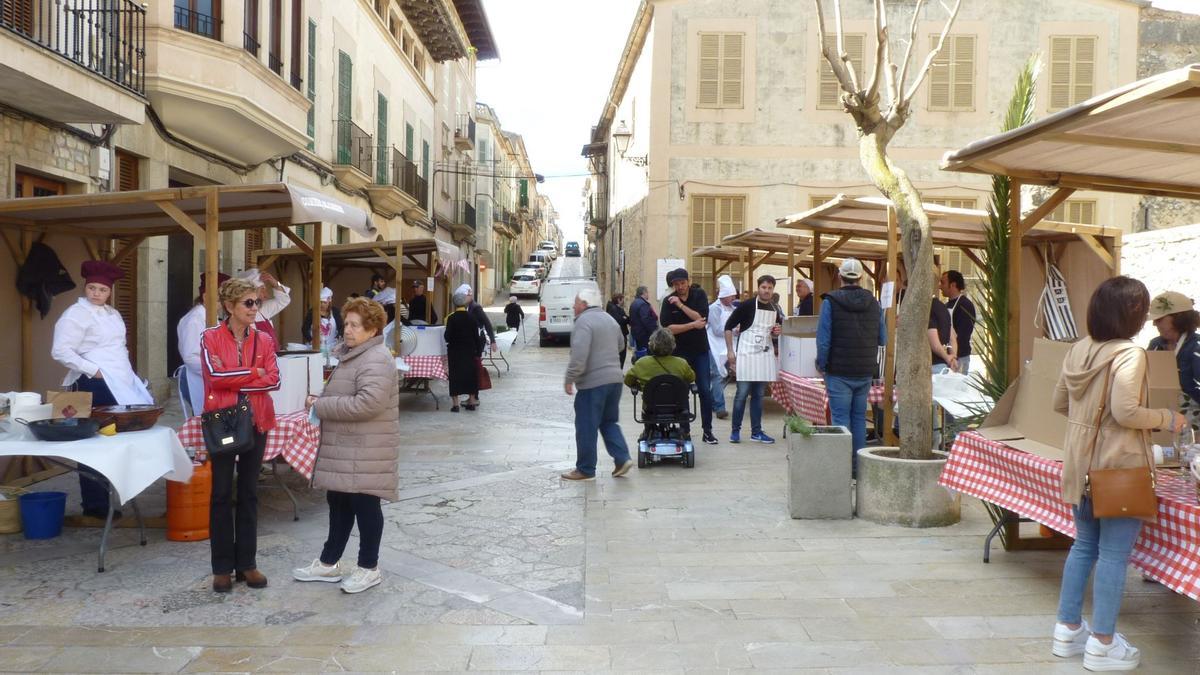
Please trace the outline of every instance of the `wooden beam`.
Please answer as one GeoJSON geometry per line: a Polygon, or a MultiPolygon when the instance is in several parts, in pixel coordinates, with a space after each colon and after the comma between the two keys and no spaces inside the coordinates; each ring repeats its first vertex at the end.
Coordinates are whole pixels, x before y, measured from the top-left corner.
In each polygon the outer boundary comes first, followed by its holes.
{"type": "Polygon", "coordinates": [[[1090,235],[1081,234],[1077,237],[1110,269],[1114,269],[1114,259],[1112,254],[1094,237],[1090,235]]]}
{"type": "MultiPolygon", "coordinates": [[[[0,230],[0,237],[2,237],[5,244],[12,256],[14,261],[18,267],[23,265],[25,256],[21,250],[19,250],[17,243],[13,241],[9,234],[6,230],[0,230]]],[[[96,259],[94,255],[92,259],[96,259]]]]}
{"type": "Polygon", "coordinates": [[[821,303],[817,302],[817,299],[821,298],[824,291],[824,276],[822,266],[824,258],[822,251],[822,235],[814,231],[812,235],[813,247],[813,251],[812,280],[814,284],[813,292],[814,298],[814,315],[819,315],[821,303]]]}
{"type": "MultiPolygon", "coordinates": [[[[204,301],[206,310],[206,325],[211,326],[216,325],[218,318],[219,272],[219,193],[216,188],[210,188],[205,197],[206,211],[206,220],[204,233],[206,264],[205,270],[206,278],[206,284],[204,301]]],[[[162,207],[164,203],[160,202],[158,206],[162,207]]],[[[163,209],[169,214],[169,210],[163,209]]]]}
{"type": "Polygon", "coordinates": [[[286,226],[281,226],[278,229],[283,235],[295,244],[297,248],[304,252],[308,257],[312,258],[314,254],[314,249],[306,242],[291,230],[291,228],[286,226]]]}
{"type": "Polygon", "coordinates": [[[278,256],[273,255],[269,255],[262,258],[258,258],[256,253],[254,261],[256,267],[261,270],[265,270],[271,268],[278,259],[278,256]]]}
{"type": "Polygon", "coordinates": [[[732,261],[726,260],[722,261],[713,261],[716,262],[720,262],[720,264],[715,268],[713,273],[715,277],[721,274],[728,268],[732,261]]]}
{"type": "Polygon", "coordinates": [[[961,252],[977,266],[981,269],[985,267],[985,264],[975,251],[968,247],[964,246],[958,247],[961,252]]]}
{"type": "Polygon", "coordinates": [[[92,260],[99,260],[99,254],[94,240],[89,237],[79,237],[92,260]]]}
{"type": "MultiPolygon", "coordinates": [[[[793,278],[789,280],[788,299],[788,316],[792,316],[795,312],[795,295],[796,279],[793,278]]],[[[788,262],[789,276],[794,272],[791,271],[796,269],[795,262],[794,239],[789,239],[788,244],[788,262]]]]}
{"type": "Polygon", "coordinates": [[[146,237],[134,237],[121,249],[114,255],[110,261],[113,265],[118,265],[130,255],[136,252],[137,249],[146,237]]]}
{"type": "Polygon", "coordinates": [[[0,213],[15,211],[21,212],[25,211],[63,208],[105,206],[132,204],[163,199],[170,200],[179,199],[179,190],[175,188],[128,192],[110,192],[55,196],[16,200],[0,200],[0,213]]]}
{"type": "Polygon", "coordinates": [[[321,346],[320,323],[321,316],[320,307],[320,294],[324,285],[323,274],[322,252],[323,244],[322,226],[320,222],[312,223],[314,238],[314,242],[310,250],[311,259],[310,288],[310,298],[312,342],[311,349],[320,350],[321,346]]]}
{"type": "MultiPolygon", "coordinates": [[[[205,235],[206,230],[197,223],[172,202],[166,200],[154,202],[160,209],[181,227],[196,239],[201,240],[205,239],[205,235]]],[[[208,216],[207,201],[206,203],[206,220],[208,216]]]]}
{"type": "MultiPolygon", "coordinates": [[[[394,262],[396,302],[395,305],[396,314],[395,323],[400,324],[399,310],[400,306],[404,304],[403,296],[404,264],[404,244],[402,240],[396,243],[394,262]]],[[[402,332],[398,324],[394,331],[394,353],[399,354],[401,350],[402,332]]]]}
{"type": "Polygon", "coordinates": [[[827,258],[833,255],[839,248],[850,240],[853,235],[849,234],[845,234],[838,239],[833,245],[824,251],[823,258],[827,258]]]}
{"type": "Polygon", "coordinates": [[[883,374],[884,386],[884,400],[880,403],[883,410],[883,430],[876,429],[877,436],[883,439],[886,445],[898,445],[898,440],[893,431],[895,412],[892,404],[895,384],[895,356],[897,312],[895,301],[896,282],[898,282],[898,266],[899,244],[897,236],[899,232],[898,218],[893,207],[888,206],[887,250],[886,269],[889,281],[893,282],[891,304],[885,312],[885,320],[888,340],[885,346],[884,370],[883,374]]]}
{"type": "MultiPolygon", "coordinates": [[[[34,307],[33,300],[21,294],[20,298],[21,308],[21,342],[22,346],[21,367],[21,376],[22,390],[27,391],[33,389],[33,366],[32,362],[33,350],[33,338],[32,331],[34,307]]],[[[32,231],[23,227],[20,237],[19,256],[22,265],[28,257],[32,243],[32,231]]]]}
{"type": "Polygon", "coordinates": [[[1200,155],[1200,145],[1185,143],[1158,141],[1143,139],[1115,137],[1090,134],[1060,133],[1042,137],[1046,141],[1123,149],[1133,149],[1164,153],[1192,155],[1200,155]]]}
{"type": "Polygon", "coordinates": [[[772,256],[775,252],[768,251],[752,263],[752,269],[756,269],[758,267],[772,256]]]}
{"type": "Polygon", "coordinates": [[[1010,230],[1008,258],[1008,292],[1009,300],[1007,363],[1007,377],[1009,385],[1016,380],[1021,371],[1021,260],[1023,232],[1021,221],[1021,182],[1015,178],[1010,177],[1009,210],[1009,226],[1010,230]]]}
{"type": "Polygon", "coordinates": [[[1020,235],[1022,236],[1027,233],[1031,228],[1040,222],[1075,192],[1073,188],[1059,188],[1042,204],[1038,207],[1028,216],[1020,221],[1020,235]]]}

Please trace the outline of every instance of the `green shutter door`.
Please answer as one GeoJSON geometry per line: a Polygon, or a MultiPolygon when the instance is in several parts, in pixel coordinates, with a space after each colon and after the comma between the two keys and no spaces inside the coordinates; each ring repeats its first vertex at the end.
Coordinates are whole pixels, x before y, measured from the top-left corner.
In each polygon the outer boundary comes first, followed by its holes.
{"type": "Polygon", "coordinates": [[[377,108],[377,154],[376,183],[382,185],[388,182],[387,162],[388,132],[388,100],[382,93],[378,93],[377,108]]]}
{"type": "Polygon", "coordinates": [[[406,124],[405,131],[405,158],[411,161],[415,158],[414,151],[414,130],[412,124],[406,124]]]}
{"type": "Polygon", "coordinates": [[[428,141],[422,141],[422,176],[428,180],[429,179],[430,161],[430,147],[428,141]]]}
{"type": "Polygon", "coordinates": [[[317,27],[316,22],[310,19],[308,25],[308,40],[307,63],[308,80],[307,85],[307,95],[310,105],[307,116],[307,134],[309,138],[308,147],[310,151],[315,150],[315,134],[316,66],[316,43],[317,27]]]}
{"type": "Polygon", "coordinates": [[[339,50],[338,75],[338,90],[337,152],[337,163],[342,164],[351,164],[351,130],[350,126],[352,111],[352,59],[344,52],[339,50]]]}

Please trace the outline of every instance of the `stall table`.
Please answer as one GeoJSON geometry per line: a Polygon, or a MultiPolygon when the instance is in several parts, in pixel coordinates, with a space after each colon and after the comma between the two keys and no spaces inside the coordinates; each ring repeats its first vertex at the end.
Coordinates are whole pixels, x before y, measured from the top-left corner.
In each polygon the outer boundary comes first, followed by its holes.
{"type": "Polygon", "coordinates": [[[160,478],[183,482],[189,481],[192,473],[192,464],[174,430],[164,426],[156,426],[143,431],[125,432],[110,436],[99,435],[84,440],[65,442],[50,442],[20,439],[0,440],[0,456],[35,456],[67,460],[77,464],[60,463],[69,469],[80,471],[104,484],[110,495],[110,510],[101,539],[98,560],[98,572],[104,572],[108,538],[112,525],[113,497],[118,504],[132,503],[139,524],[141,545],[146,544],[144,527],[135,497],[160,478]],[[91,471],[83,471],[78,464],[86,465],[91,471]]]}
{"type": "MultiPolygon", "coordinates": [[[[311,480],[320,442],[320,428],[311,424],[308,419],[307,410],[276,416],[276,426],[268,433],[263,459],[264,463],[281,456],[288,464],[307,479],[311,480]]],[[[179,430],[179,441],[186,447],[201,448],[205,447],[200,417],[189,418],[179,430]]]]}
{"type": "Polygon", "coordinates": [[[438,397],[429,386],[430,380],[448,380],[448,374],[447,357],[443,354],[428,354],[424,355],[410,355],[402,359],[409,366],[409,370],[403,373],[402,389],[416,393],[428,392],[435,402],[435,409],[440,409],[440,403],[438,397]]]}
{"type": "MultiPolygon", "coordinates": [[[[939,481],[941,485],[1012,511],[1070,537],[1076,535],[1072,508],[1061,500],[1062,463],[1015,449],[1001,442],[987,440],[974,431],[959,434],[939,481]]],[[[1145,575],[1190,598],[1200,601],[1200,510],[1194,490],[1181,476],[1159,471],[1156,490],[1159,498],[1158,522],[1144,524],[1130,561],[1145,575]]],[[[985,541],[985,549],[998,530],[999,523],[985,541]]]]}
{"type": "MultiPolygon", "coordinates": [[[[799,415],[816,424],[828,424],[830,419],[827,394],[823,379],[804,377],[780,370],[778,379],[771,384],[772,397],[782,405],[788,413],[799,415]]],[[[882,384],[872,385],[868,397],[868,405],[877,407],[883,400],[884,388],[882,384]]]]}

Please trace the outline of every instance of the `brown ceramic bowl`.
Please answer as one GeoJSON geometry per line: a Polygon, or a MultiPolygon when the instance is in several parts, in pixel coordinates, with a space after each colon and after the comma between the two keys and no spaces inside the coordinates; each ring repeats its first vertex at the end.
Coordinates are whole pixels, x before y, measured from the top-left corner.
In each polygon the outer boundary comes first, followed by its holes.
{"type": "Polygon", "coordinates": [[[118,433],[145,430],[153,426],[164,412],[164,408],[156,405],[116,405],[114,406],[104,406],[93,408],[91,415],[95,419],[105,421],[103,426],[110,422],[115,423],[118,433]]]}

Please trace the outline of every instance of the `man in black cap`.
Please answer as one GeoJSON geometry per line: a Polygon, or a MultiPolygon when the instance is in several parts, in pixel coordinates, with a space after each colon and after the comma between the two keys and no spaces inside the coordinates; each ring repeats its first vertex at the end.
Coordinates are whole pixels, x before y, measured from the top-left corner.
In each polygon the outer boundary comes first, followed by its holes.
{"type": "Polygon", "coordinates": [[[696,373],[696,383],[699,393],[704,443],[715,444],[719,441],[712,432],[712,418],[709,353],[709,347],[706,332],[708,309],[707,296],[701,288],[690,286],[688,271],[682,267],[667,273],[666,280],[673,292],[663,300],[660,313],[661,324],[673,333],[676,339],[675,355],[685,359],[696,373]]]}
{"type": "Polygon", "coordinates": [[[438,325],[438,316],[436,312],[428,303],[428,299],[425,293],[425,283],[420,280],[413,280],[413,297],[409,304],[409,316],[411,321],[426,323],[429,325],[438,325]],[[428,311],[429,316],[426,315],[428,311]]]}

